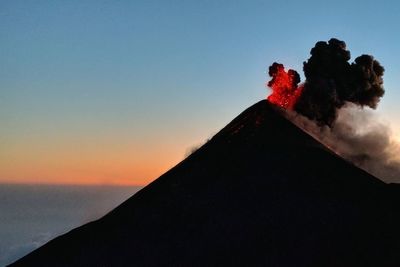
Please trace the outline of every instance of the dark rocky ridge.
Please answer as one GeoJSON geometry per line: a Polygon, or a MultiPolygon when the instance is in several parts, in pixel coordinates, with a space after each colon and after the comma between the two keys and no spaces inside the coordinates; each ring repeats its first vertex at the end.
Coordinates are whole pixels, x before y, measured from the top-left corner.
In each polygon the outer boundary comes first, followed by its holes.
{"type": "Polygon", "coordinates": [[[385,184],[376,178],[339,157],[286,119],[264,99],[243,112],[202,147],[183,161],[101,219],[85,225],[54,239],[10,266],[298,266],[400,266],[400,191],[396,185],[385,184]]]}

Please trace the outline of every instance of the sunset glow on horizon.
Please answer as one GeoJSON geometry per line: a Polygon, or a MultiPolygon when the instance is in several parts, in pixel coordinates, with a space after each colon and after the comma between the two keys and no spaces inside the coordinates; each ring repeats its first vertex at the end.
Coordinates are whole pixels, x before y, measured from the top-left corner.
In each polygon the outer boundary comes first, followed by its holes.
{"type": "Polygon", "coordinates": [[[100,184],[123,185],[145,185],[152,181],[184,159],[187,147],[182,141],[180,148],[166,139],[159,143],[153,142],[151,146],[147,143],[151,141],[140,143],[134,140],[124,140],[116,138],[111,140],[81,140],[77,143],[77,140],[38,140],[31,143],[7,144],[8,156],[1,159],[4,164],[1,169],[2,182],[9,183],[68,184],[100,184]]]}
{"type": "Polygon", "coordinates": [[[224,1],[194,1],[169,3],[161,1],[85,1],[39,2],[29,1],[5,1],[0,4],[0,138],[0,183],[146,185],[180,162],[192,147],[201,145],[246,108],[267,96],[265,85],[268,80],[268,65],[278,60],[289,69],[302,70],[302,64],[309,56],[310,48],[318,41],[336,37],[345,41],[354,55],[373,54],[385,68],[384,85],[386,92],[376,112],[392,126],[394,136],[400,137],[400,117],[399,108],[400,60],[397,51],[400,38],[396,35],[400,5],[376,5],[372,1],[360,5],[344,1],[325,3],[312,0],[313,14],[300,2],[285,3],[265,1],[236,2],[224,1]],[[376,19],[366,22],[361,15],[376,19]]]}

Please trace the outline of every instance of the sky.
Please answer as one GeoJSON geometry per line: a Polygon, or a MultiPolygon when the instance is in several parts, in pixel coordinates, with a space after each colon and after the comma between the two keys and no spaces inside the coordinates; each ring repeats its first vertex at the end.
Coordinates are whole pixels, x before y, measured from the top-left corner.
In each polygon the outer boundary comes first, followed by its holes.
{"type": "Polygon", "coordinates": [[[265,71],[275,60],[302,73],[302,64],[309,56],[309,52],[316,42],[334,37],[345,41],[353,59],[362,54],[372,54],[386,69],[384,77],[386,93],[377,110],[380,118],[391,126],[395,135],[400,138],[400,114],[398,85],[400,81],[398,18],[400,3],[396,1],[243,1],[198,0],[178,1],[159,0],[109,1],[78,1],[2,0],[0,4],[0,183],[97,184],[145,185],[181,161],[191,148],[202,144],[247,107],[264,98],[270,93],[265,84],[269,79],[265,71]]]}

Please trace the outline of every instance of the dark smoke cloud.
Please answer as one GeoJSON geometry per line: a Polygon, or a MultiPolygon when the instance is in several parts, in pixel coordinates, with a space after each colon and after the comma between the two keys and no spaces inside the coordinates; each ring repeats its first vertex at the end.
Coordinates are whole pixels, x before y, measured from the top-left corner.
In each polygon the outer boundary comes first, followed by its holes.
{"type": "MultiPolygon", "coordinates": [[[[292,108],[286,109],[285,115],[298,126],[306,131],[339,155],[386,182],[400,182],[400,145],[393,137],[390,128],[379,119],[371,110],[376,108],[380,98],[384,95],[383,80],[384,68],[371,55],[363,55],[356,58],[353,63],[349,63],[350,53],[346,48],[345,42],[333,38],[327,42],[317,42],[315,46],[311,51],[311,57],[305,62],[303,68],[306,80],[303,85],[297,88],[297,83],[287,85],[291,91],[302,90],[292,108]]],[[[282,65],[275,63],[269,68],[269,73],[272,79],[268,85],[272,87],[277,71],[282,65]]]]}
{"type": "MultiPolygon", "coordinates": [[[[295,103],[294,108],[297,112],[315,121],[320,125],[326,125],[331,126],[337,117],[337,110],[345,105],[346,101],[362,106],[367,106],[375,109],[380,99],[384,94],[383,81],[382,77],[385,69],[371,55],[363,55],[355,59],[354,63],[349,64],[350,57],[350,53],[346,48],[345,42],[333,38],[326,42],[321,41],[316,43],[315,47],[310,50],[311,57],[305,62],[303,68],[306,79],[300,96],[295,103]]],[[[280,64],[274,63],[269,70],[270,76],[274,79],[274,71],[280,64]]],[[[292,75],[298,77],[298,74],[292,70],[292,75]]]]}

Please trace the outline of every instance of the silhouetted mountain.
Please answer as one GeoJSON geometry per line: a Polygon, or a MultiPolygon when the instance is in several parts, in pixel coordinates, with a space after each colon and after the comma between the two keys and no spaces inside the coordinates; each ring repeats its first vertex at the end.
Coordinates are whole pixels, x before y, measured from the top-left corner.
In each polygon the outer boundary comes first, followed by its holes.
{"type": "Polygon", "coordinates": [[[400,266],[400,220],[399,216],[400,192],[398,186],[386,184],[376,178],[339,157],[286,119],[264,99],[242,113],[197,151],[101,219],[85,225],[55,239],[16,262],[11,266],[297,266],[341,266],[400,266]]]}

